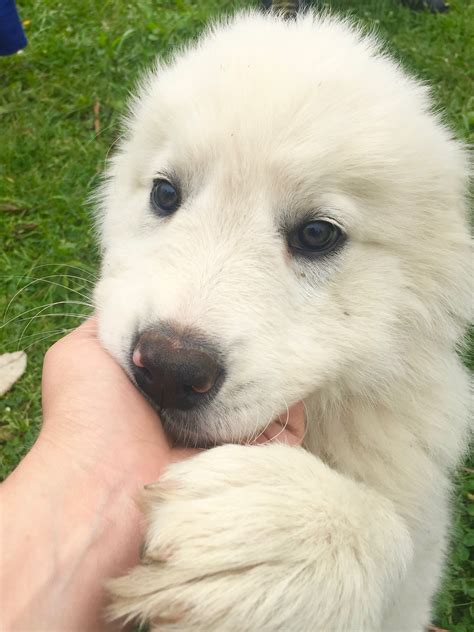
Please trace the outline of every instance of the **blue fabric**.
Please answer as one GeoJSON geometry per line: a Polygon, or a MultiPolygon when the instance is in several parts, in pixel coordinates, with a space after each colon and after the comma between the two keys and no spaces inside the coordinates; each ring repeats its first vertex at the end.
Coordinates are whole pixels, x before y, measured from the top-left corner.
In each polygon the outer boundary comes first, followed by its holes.
{"type": "Polygon", "coordinates": [[[0,55],[10,55],[24,48],[27,44],[27,42],[14,0],[0,0],[0,55]]]}

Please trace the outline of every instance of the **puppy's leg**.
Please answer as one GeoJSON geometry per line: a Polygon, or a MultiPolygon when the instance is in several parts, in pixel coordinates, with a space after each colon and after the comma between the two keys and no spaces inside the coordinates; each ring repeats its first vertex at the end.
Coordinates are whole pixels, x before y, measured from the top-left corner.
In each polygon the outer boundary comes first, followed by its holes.
{"type": "Polygon", "coordinates": [[[115,599],[110,611],[114,617],[135,618],[151,622],[151,630],[207,632],[346,631],[380,632],[386,609],[403,580],[412,555],[411,541],[407,528],[390,501],[364,486],[342,476],[302,449],[273,444],[266,446],[223,446],[204,452],[193,459],[171,466],[159,482],[147,490],[149,526],[142,565],[132,570],[129,575],[110,582],[115,599]]]}

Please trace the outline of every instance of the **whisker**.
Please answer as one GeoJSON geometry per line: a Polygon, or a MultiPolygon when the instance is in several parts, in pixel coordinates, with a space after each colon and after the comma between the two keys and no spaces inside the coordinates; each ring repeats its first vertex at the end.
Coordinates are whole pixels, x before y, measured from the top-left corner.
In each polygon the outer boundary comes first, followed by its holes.
{"type": "Polygon", "coordinates": [[[104,164],[108,159],[110,154],[116,145],[122,141],[122,135],[118,135],[115,139],[111,144],[107,151],[105,161],[104,159],[104,164]]]}
{"type": "Polygon", "coordinates": [[[59,273],[48,275],[44,277],[40,277],[26,274],[21,274],[17,275],[9,274],[0,275],[0,278],[7,279],[16,279],[31,280],[33,281],[47,279],[58,277],[58,278],[73,279],[80,281],[85,284],[89,284],[92,288],[95,284],[95,280],[82,277],[78,275],[71,274],[63,272],[64,273],[59,273]]]}
{"type": "MultiPolygon", "coordinates": [[[[254,425],[254,429],[250,435],[245,439],[245,437],[244,436],[245,441],[244,445],[251,445],[256,440],[260,433],[259,430],[259,422],[260,410],[257,410],[256,421],[254,425]]],[[[239,443],[240,441],[240,436],[239,438],[239,443]]]]}
{"type": "Polygon", "coordinates": [[[71,291],[76,294],[88,301],[91,300],[89,296],[73,288],[69,288],[63,284],[56,281],[50,281],[49,279],[58,275],[49,275],[49,276],[37,278],[34,279],[21,288],[15,293],[10,301],[7,306],[4,313],[4,318],[5,318],[10,308],[12,303],[15,299],[18,296],[29,287],[30,287],[37,283],[42,282],[46,283],[50,285],[60,287],[68,292],[71,291]]]}
{"type": "Polygon", "coordinates": [[[20,338],[20,344],[23,337],[23,336],[28,329],[31,325],[34,320],[40,316],[40,314],[50,307],[49,305],[45,305],[42,309],[40,309],[37,313],[33,315],[23,330],[21,335],[20,338]]]}
{"type": "Polygon", "coordinates": [[[254,443],[260,436],[262,436],[272,423],[274,420],[274,410],[276,409],[273,409],[270,416],[269,420],[266,423],[262,430],[258,431],[258,426],[257,424],[256,429],[254,435],[251,439],[250,443],[254,443]]]}
{"type": "Polygon", "coordinates": [[[34,345],[39,343],[55,335],[65,335],[73,331],[74,327],[70,328],[66,328],[59,330],[51,331],[36,340],[35,340],[27,346],[22,349],[23,351],[27,351],[29,349],[34,345]]]}
{"type": "Polygon", "coordinates": [[[260,409],[257,409],[256,414],[256,420],[254,425],[254,429],[250,436],[250,438],[245,439],[245,435],[243,432],[239,434],[239,438],[238,443],[250,444],[251,443],[257,438],[259,433],[260,417],[260,409]]]}
{"type": "MultiPolygon", "coordinates": [[[[57,329],[44,331],[28,334],[23,337],[23,340],[30,340],[35,338],[39,338],[45,335],[50,335],[61,334],[65,328],[59,328],[57,329]]],[[[12,346],[17,345],[20,341],[20,337],[9,341],[7,346],[12,346]]],[[[22,350],[17,346],[16,351],[22,350]]]]}
{"type": "Polygon", "coordinates": [[[44,308],[53,307],[59,305],[79,305],[93,309],[94,309],[94,305],[90,303],[86,303],[82,301],[68,300],[61,300],[63,301],[58,301],[47,304],[46,306],[42,305],[31,308],[12,318],[5,322],[0,325],[0,329],[5,327],[13,322],[18,319],[33,311],[37,310],[41,310],[44,308]]]}
{"type": "Polygon", "coordinates": [[[69,264],[51,263],[49,264],[40,264],[32,268],[31,271],[42,268],[47,267],[64,267],[77,270],[86,274],[93,278],[97,282],[99,279],[98,275],[97,275],[91,271],[81,267],[69,264]]]}
{"type": "Polygon", "coordinates": [[[23,322],[28,320],[32,320],[36,318],[62,317],[70,317],[87,319],[91,314],[74,313],[62,312],[63,313],[54,312],[54,313],[34,315],[26,318],[22,318],[17,321],[19,322],[23,322]]]}
{"type": "Polygon", "coordinates": [[[286,429],[288,425],[290,416],[289,409],[287,402],[285,400],[286,411],[287,409],[287,414],[285,422],[281,429],[275,436],[260,445],[265,445],[271,442],[274,442],[286,429]]]}

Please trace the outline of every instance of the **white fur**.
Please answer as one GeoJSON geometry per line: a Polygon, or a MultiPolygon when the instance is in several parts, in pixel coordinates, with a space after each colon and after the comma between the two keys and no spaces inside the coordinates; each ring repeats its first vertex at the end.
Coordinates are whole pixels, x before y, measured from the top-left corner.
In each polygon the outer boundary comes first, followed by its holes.
{"type": "Polygon", "coordinates": [[[214,27],[201,40],[149,75],[133,105],[125,137],[110,165],[100,216],[103,269],[96,293],[102,341],[125,367],[135,331],[166,319],[197,328],[218,341],[227,359],[227,379],[189,440],[236,444],[254,435],[287,406],[303,398],[306,406],[306,450],[274,445],[262,447],[222,446],[170,468],[159,485],[148,491],[150,524],[143,565],[115,584],[114,615],[152,620],[155,630],[207,632],[421,631],[430,619],[431,602],[440,580],[448,537],[450,477],[466,446],[468,379],[455,351],[470,315],[470,251],[465,209],[468,168],[465,151],[433,112],[427,88],[406,75],[380,48],[376,40],[335,18],[306,14],[294,22],[247,12],[214,27]],[[349,237],[341,252],[324,260],[304,261],[288,257],[281,226],[302,221],[309,211],[337,220],[349,237]],[[162,170],[174,170],[183,186],[183,205],[171,219],[159,219],[148,208],[153,177],[162,170]]]}

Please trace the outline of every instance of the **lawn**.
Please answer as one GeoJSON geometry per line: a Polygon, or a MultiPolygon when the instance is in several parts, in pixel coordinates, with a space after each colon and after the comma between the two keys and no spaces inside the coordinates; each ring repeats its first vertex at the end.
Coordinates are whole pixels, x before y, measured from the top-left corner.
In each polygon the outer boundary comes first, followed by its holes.
{"type": "MultiPolygon", "coordinates": [[[[0,402],[0,476],[5,477],[35,439],[40,419],[40,381],[42,357],[46,347],[90,312],[90,295],[98,262],[88,199],[102,173],[105,157],[113,146],[125,101],[141,71],[158,55],[199,32],[209,17],[253,3],[210,0],[189,1],[117,0],[25,0],[18,4],[30,43],[23,53],[0,60],[0,316],[0,353],[20,348],[29,351],[28,372],[0,402]]],[[[352,2],[340,0],[331,3],[336,10],[353,13],[369,28],[376,28],[388,41],[389,48],[407,67],[433,84],[435,98],[460,138],[474,142],[474,5],[468,0],[453,0],[448,15],[416,14],[393,0],[352,2]]],[[[457,492],[453,501],[455,512],[454,541],[447,578],[437,606],[437,625],[455,632],[471,632],[474,628],[473,546],[474,542],[474,464],[471,459],[457,474],[457,492]]],[[[473,367],[473,355],[465,359],[473,367]]]]}

